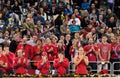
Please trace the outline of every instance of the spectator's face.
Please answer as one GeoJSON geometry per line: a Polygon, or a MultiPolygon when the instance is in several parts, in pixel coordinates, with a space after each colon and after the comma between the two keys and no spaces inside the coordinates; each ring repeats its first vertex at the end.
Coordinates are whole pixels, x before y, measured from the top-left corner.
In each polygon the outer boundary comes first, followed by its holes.
{"type": "Polygon", "coordinates": [[[45,7],[47,6],[47,2],[43,2],[42,6],[45,7]]]}
{"type": "Polygon", "coordinates": [[[100,26],[103,27],[105,26],[105,23],[103,21],[100,26]]]}
{"type": "Polygon", "coordinates": [[[66,34],[70,34],[70,29],[67,29],[66,32],[66,34]]]}
{"type": "Polygon", "coordinates": [[[9,32],[7,31],[6,30],[4,35],[6,36],[9,36],[9,32]]]}
{"type": "Polygon", "coordinates": [[[41,45],[41,41],[39,39],[37,42],[37,45],[41,45]]]}
{"type": "Polygon", "coordinates": [[[84,50],[81,46],[79,49],[79,55],[83,55],[84,54],[84,50]]]}
{"type": "Polygon", "coordinates": [[[56,43],[57,41],[57,39],[56,38],[52,38],[52,43],[56,43]]]}
{"type": "Polygon", "coordinates": [[[112,43],[116,43],[117,41],[115,37],[111,37],[111,41],[112,43]]]}
{"type": "Polygon", "coordinates": [[[65,39],[64,36],[60,36],[60,40],[64,40],[65,39]]]}
{"type": "Polygon", "coordinates": [[[111,33],[112,31],[111,27],[110,29],[109,27],[108,32],[111,33]]]}
{"type": "Polygon", "coordinates": [[[8,0],[7,3],[8,4],[10,5],[11,0],[8,0]]]}
{"type": "Polygon", "coordinates": [[[39,27],[41,25],[41,21],[38,21],[37,24],[39,27]]]}
{"type": "Polygon", "coordinates": [[[78,9],[74,9],[74,13],[78,13],[78,9]]]}
{"type": "Polygon", "coordinates": [[[104,33],[104,29],[101,29],[100,32],[102,35],[104,33]]]}
{"type": "Polygon", "coordinates": [[[63,41],[61,40],[59,40],[58,45],[59,47],[63,47],[63,41]]]}
{"type": "Polygon", "coordinates": [[[93,39],[91,38],[89,38],[89,44],[93,44],[93,39]]]}
{"type": "Polygon", "coordinates": [[[18,5],[18,3],[19,2],[15,1],[15,5],[18,5]]]}
{"type": "Polygon", "coordinates": [[[17,51],[17,53],[18,57],[22,57],[23,55],[23,51],[21,49],[17,51]]]}
{"type": "Polygon", "coordinates": [[[25,45],[26,44],[27,38],[28,37],[24,37],[22,41],[25,45]]]}
{"type": "Polygon", "coordinates": [[[47,38],[46,41],[47,44],[51,43],[51,42],[50,38],[47,38]]]}
{"type": "Polygon", "coordinates": [[[4,47],[5,54],[9,54],[9,47],[4,47]]]}
{"type": "Polygon", "coordinates": [[[37,40],[37,36],[33,36],[33,41],[36,42],[37,40]]]}
{"type": "Polygon", "coordinates": [[[59,58],[64,58],[64,55],[60,53],[58,55],[59,58]]]}
{"type": "Polygon", "coordinates": [[[103,17],[102,15],[101,15],[99,15],[99,19],[101,19],[102,21],[103,17]]]}
{"type": "Polygon", "coordinates": [[[110,22],[114,22],[115,21],[114,17],[111,17],[110,20],[110,22]]]}
{"type": "Polygon", "coordinates": [[[69,42],[70,38],[70,35],[67,35],[66,37],[66,41],[67,39],[69,42]]]}
{"type": "Polygon", "coordinates": [[[75,33],[75,39],[78,39],[79,37],[79,33],[75,33]]]}
{"type": "Polygon", "coordinates": [[[105,35],[103,38],[102,36],[102,41],[103,43],[107,42],[107,37],[105,35]]]}
{"type": "Polygon", "coordinates": [[[91,31],[93,33],[97,32],[96,31],[94,27],[91,31]]]}
{"type": "Polygon", "coordinates": [[[95,8],[95,4],[91,4],[91,8],[95,8]]]}

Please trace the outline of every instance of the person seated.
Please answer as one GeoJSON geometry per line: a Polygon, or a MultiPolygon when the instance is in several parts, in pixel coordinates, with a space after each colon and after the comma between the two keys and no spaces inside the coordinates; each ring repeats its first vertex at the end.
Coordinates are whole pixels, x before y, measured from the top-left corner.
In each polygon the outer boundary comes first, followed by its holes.
{"type": "Polygon", "coordinates": [[[40,73],[43,75],[48,75],[49,74],[50,64],[50,63],[47,57],[47,53],[46,52],[42,52],[42,59],[38,62],[37,67],[39,71],[40,69],[40,73]]]}
{"type": "Polygon", "coordinates": [[[56,70],[57,70],[57,74],[60,75],[64,75],[68,72],[67,71],[69,64],[69,60],[68,59],[64,57],[64,53],[63,52],[59,52],[58,57],[59,58],[55,59],[53,65],[56,70]]]}
{"type": "Polygon", "coordinates": [[[88,65],[89,61],[88,62],[88,57],[86,56],[85,55],[84,49],[81,47],[80,46],[78,56],[74,57],[74,63],[76,67],[75,74],[82,75],[86,75],[88,73],[87,70],[86,65],[88,65]]]}
{"type": "Polygon", "coordinates": [[[28,59],[23,56],[23,50],[21,49],[20,48],[17,52],[17,56],[14,60],[14,67],[16,71],[16,74],[19,75],[25,75],[27,73],[28,63],[28,59]]]}

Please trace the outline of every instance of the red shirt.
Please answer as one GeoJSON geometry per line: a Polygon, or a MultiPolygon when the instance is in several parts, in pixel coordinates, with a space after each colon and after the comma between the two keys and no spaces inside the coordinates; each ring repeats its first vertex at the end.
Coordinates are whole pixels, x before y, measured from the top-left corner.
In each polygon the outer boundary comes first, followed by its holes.
{"type": "MultiPolygon", "coordinates": [[[[2,64],[8,63],[7,57],[6,56],[2,54],[0,57],[0,61],[4,63],[2,64]]],[[[5,68],[1,66],[0,67],[0,71],[1,69],[3,73],[6,73],[6,68],[5,68]]]]}
{"type": "Polygon", "coordinates": [[[66,73],[67,68],[68,69],[69,64],[69,60],[66,58],[63,59],[63,62],[58,62],[60,61],[59,58],[54,60],[54,64],[53,64],[55,69],[56,69],[58,74],[61,75],[67,74],[66,73]]]}
{"type": "MultiPolygon", "coordinates": [[[[97,45],[93,45],[93,46],[95,50],[95,52],[93,51],[93,50],[87,54],[88,60],[91,61],[97,61],[96,54],[94,53],[97,52],[98,50],[98,46],[97,45]]],[[[87,52],[93,47],[91,45],[87,45],[84,47],[84,51],[87,52]]]]}
{"type": "MultiPolygon", "coordinates": [[[[108,61],[108,52],[111,52],[111,45],[107,43],[108,44],[99,43],[101,44],[98,44],[100,49],[100,53],[103,60],[104,59],[106,61],[108,61]]],[[[99,60],[101,60],[100,57],[99,60]]]]}
{"type": "Polygon", "coordinates": [[[43,46],[40,46],[38,49],[38,46],[34,45],[36,46],[33,46],[32,54],[33,56],[32,57],[37,54],[39,54],[41,57],[41,55],[44,50],[43,46]]]}
{"type": "Polygon", "coordinates": [[[44,47],[45,52],[47,52],[47,56],[49,61],[53,61],[54,59],[54,47],[51,45],[46,44],[44,47]],[[47,51],[50,49],[53,48],[53,51],[49,52],[47,51]]]}
{"type": "Polygon", "coordinates": [[[16,74],[26,74],[28,66],[28,59],[24,57],[21,58],[16,57],[14,61],[14,67],[16,70],[16,74]],[[26,63],[22,63],[24,62],[25,59],[26,61],[26,63]],[[20,63],[18,63],[19,59],[20,59],[20,63]]]}
{"type": "Polygon", "coordinates": [[[57,45],[53,44],[52,45],[54,53],[54,59],[58,58],[58,49],[57,45]]]}
{"type": "Polygon", "coordinates": [[[120,42],[119,44],[115,44],[111,43],[111,58],[116,59],[118,58],[118,53],[120,50],[120,42]]]}
{"type": "Polygon", "coordinates": [[[71,46],[69,51],[70,55],[74,58],[75,48],[74,50],[73,46],[71,46]]]}
{"type": "Polygon", "coordinates": [[[16,51],[20,49],[23,49],[24,53],[23,54],[26,58],[30,58],[31,60],[32,56],[32,49],[33,49],[31,45],[27,44],[24,45],[20,43],[19,45],[18,43],[17,50],[16,51]]]}
{"type": "Polygon", "coordinates": [[[40,71],[42,74],[47,75],[49,74],[50,62],[48,61],[45,62],[47,63],[42,64],[42,60],[40,60],[37,65],[37,67],[40,71]]]}
{"type": "Polygon", "coordinates": [[[15,54],[11,52],[10,51],[8,55],[6,55],[8,61],[8,65],[7,69],[9,70],[13,69],[13,61],[15,58],[15,54]]]}
{"type": "MultiPolygon", "coordinates": [[[[78,74],[84,75],[87,74],[87,70],[86,65],[84,59],[76,66],[76,68],[75,73],[78,74]]],[[[80,58],[78,57],[77,57],[78,59],[80,58]]]]}

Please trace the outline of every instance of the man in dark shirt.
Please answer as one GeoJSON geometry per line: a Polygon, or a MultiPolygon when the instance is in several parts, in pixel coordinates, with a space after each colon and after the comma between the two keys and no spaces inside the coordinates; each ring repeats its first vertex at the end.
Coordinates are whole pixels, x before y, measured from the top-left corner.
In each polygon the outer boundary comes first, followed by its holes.
{"type": "Polygon", "coordinates": [[[9,51],[15,53],[16,51],[16,49],[18,45],[17,41],[19,37],[19,35],[15,34],[13,37],[13,39],[10,44],[9,49],[9,51]]]}

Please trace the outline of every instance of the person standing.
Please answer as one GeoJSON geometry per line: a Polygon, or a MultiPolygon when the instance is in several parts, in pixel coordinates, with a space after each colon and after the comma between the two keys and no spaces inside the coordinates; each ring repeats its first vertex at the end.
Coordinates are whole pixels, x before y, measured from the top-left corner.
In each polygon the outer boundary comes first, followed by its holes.
{"type": "Polygon", "coordinates": [[[88,73],[87,70],[86,65],[88,65],[89,61],[88,62],[88,57],[86,56],[83,48],[81,46],[79,49],[79,55],[74,57],[74,63],[76,67],[75,74],[82,75],[86,75],[88,73]]]}
{"type": "Polygon", "coordinates": [[[23,50],[21,49],[20,48],[17,52],[17,56],[14,60],[14,67],[16,70],[16,74],[19,75],[23,75],[27,73],[28,63],[28,59],[27,58],[23,56],[23,50]]]}
{"type": "Polygon", "coordinates": [[[108,42],[107,44],[107,37],[108,36],[104,35],[102,37],[102,42],[98,44],[98,45],[100,49],[100,51],[98,53],[98,58],[100,62],[98,64],[98,73],[102,72],[100,71],[103,70],[108,70],[108,65],[110,58],[111,46],[108,42]],[[102,68],[103,68],[104,69],[102,69],[102,68]]]}
{"type": "Polygon", "coordinates": [[[2,72],[2,74],[5,74],[7,70],[6,69],[8,66],[8,62],[7,58],[3,53],[2,46],[0,44],[0,72],[2,72]]]}
{"type": "Polygon", "coordinates": [[[58,58],[54,60],[54,64],[53,65],[56,70],[57,70],[57,74],[60,75],[64,75],[68,72],[67,71],[69,64],[69,60],[68,59],[64,57],[64,53],[63,52],[59,52],[58,57],[58,58]]]}
{"type": "Polygon", "coordinates": [[[47,58],[47,53],[46,52],[42,52],[42,59],[38,62],[37,67],[39,71],[40,69],[40,73],[43,75],[48,75],[49,74],[50,64],[49,60],[47,58]]]}
{"type": "Polygon", "coordinates": [[[87,56],[90,63],[89,64],[92,68],[93,70],[97,68],[97,66],[95,62],[97,62],[97,60],[98,50],[99,50],[97,45],[95,45],[93,39],[91,38],[89,38],[88,42],[88,46],[87,44],[84,48],[86,56],[87,56]]]}

